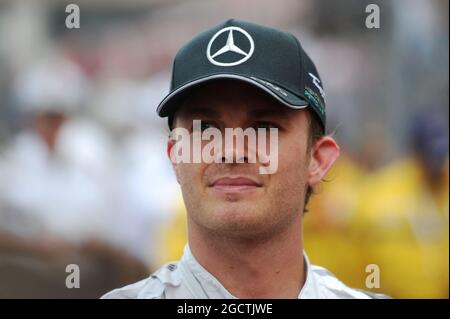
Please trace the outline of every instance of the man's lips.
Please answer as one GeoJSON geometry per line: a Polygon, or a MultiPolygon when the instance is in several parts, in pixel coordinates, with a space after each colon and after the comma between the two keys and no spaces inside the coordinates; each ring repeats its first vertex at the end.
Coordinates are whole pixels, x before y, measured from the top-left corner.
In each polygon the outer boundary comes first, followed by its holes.
{"type": "Polygon", "coordinates": [[[215,191],[229,193],[235,193],[251,191],[263,186],[261,183],[251,178],[245,177],[223,177],[217,179],[211,183],[210,187],[212,187],[215,191]]]}

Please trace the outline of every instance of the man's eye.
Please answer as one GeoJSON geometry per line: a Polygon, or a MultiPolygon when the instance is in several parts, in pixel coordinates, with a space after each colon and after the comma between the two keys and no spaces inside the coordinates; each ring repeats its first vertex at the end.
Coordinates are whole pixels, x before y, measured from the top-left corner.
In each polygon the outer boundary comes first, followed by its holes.
{"type": "Polygon", "coordinates": [[[274,123],[270,122],[262,121],[255,123],[255,128],[257,129],[262,128],[267,129],[274,128],[278,128],[278,125],[274,123]]]}
{"type": "Polygon", "coordinates": [[[218,125],[215,123],[211,121],[208,121],[200,120],[200,125],[198,125],[199,123],[194,124],[193,127],[191,125],[191,130],[193,131],[197,131],[202,132],[209,128],[218,128],[218,125]]]}
{"type": "Polygon", "coordinates": [[[202,121],[201,124],[201,131],[203,131],[209,128],[217,128],[217,127],[214,123],[210,122],[206,122],[202,121]]]}

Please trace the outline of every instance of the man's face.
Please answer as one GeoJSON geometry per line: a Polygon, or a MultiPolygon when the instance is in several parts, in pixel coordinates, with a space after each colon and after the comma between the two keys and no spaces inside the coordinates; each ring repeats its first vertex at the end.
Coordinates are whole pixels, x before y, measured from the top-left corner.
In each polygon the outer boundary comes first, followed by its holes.
{"type": "Polygon", "coordinates": [[[47,145],[50,150],[53,150],[55,147],[56,141],[61,128],[68,118],[63,113],[50,111],[46,111],[37,114],[34,119],[33,125],[35,130],[44,141],[47,145]]]}
{"type": "Polygon", "coordinates": [[[309,158],[307,157],[308,123],[307,113],[302,110],[294,110],[281,105],[266,94],[247,84],[230,81],[215,81],[193,92],[175,115],[175,127],[187,128],[192,134],[193,120],[200,120],[208,127],[216,127],[224,134],[224,128],[274,128],[278,128],[278,167],[275,173],[266,175],[258,173],[262,162],[257,159],[256,163],[184,163],[174,164],[175,171],[180,184],[188,214],[188,221],[217,234],[251,238],[277,232],[301,218],[307,183],[309,158]]]}

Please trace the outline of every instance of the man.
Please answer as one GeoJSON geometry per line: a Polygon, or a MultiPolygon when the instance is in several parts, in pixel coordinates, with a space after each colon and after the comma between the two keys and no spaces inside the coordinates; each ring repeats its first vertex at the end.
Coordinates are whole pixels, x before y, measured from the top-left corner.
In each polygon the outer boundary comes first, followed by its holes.
{"type": "Polygon", "coordinates": [[[295,37],[288,33],[260,25],[231,19],[195,37],[180,50],[175,58],[170,93],[158,106],[158,115],[168,118],[170,128],[186,129],[193,137],[196,133],[195,120],[201,120],[201,131],[213,129],[223,132],[230,128],[276,129],[278,153],[277,170],[265,175],[260,155],[255,163],[250,160],[253,150],[248,139],[244,153],[238,151],[235,145],[225,144],[215,156],[220,161],[189,163],[174,160],[174,149],[179,141],[172,134],[168,144],[168,151],[178,181],[181,187],[187,212],[188,241],[181,261],[168,264],[143,281],[108,293],[104,298],[371,298],[370,294],[349,288],[324,269],[310,264],[303,250],[302,231],[303,215],[307,201],[313,189],[321,180],[339,156],[339,148],[333,138],[325,135],[325,104],[322,83],[315,67],[295,37]]]}

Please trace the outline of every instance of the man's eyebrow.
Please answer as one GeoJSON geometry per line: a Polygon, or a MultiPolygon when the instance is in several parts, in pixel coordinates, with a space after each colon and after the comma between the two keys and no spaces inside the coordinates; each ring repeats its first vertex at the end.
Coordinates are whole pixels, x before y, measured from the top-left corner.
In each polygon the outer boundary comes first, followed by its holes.
{"type": "Polygon", "coordinates": [[[191,107],[184,110],[183,113],[186,115],[194,116],[197,115],[204,115],[210,117],[218,117],[219,113],[216,110],[209,108],[197,106],[193,107],[191,107]]]}

